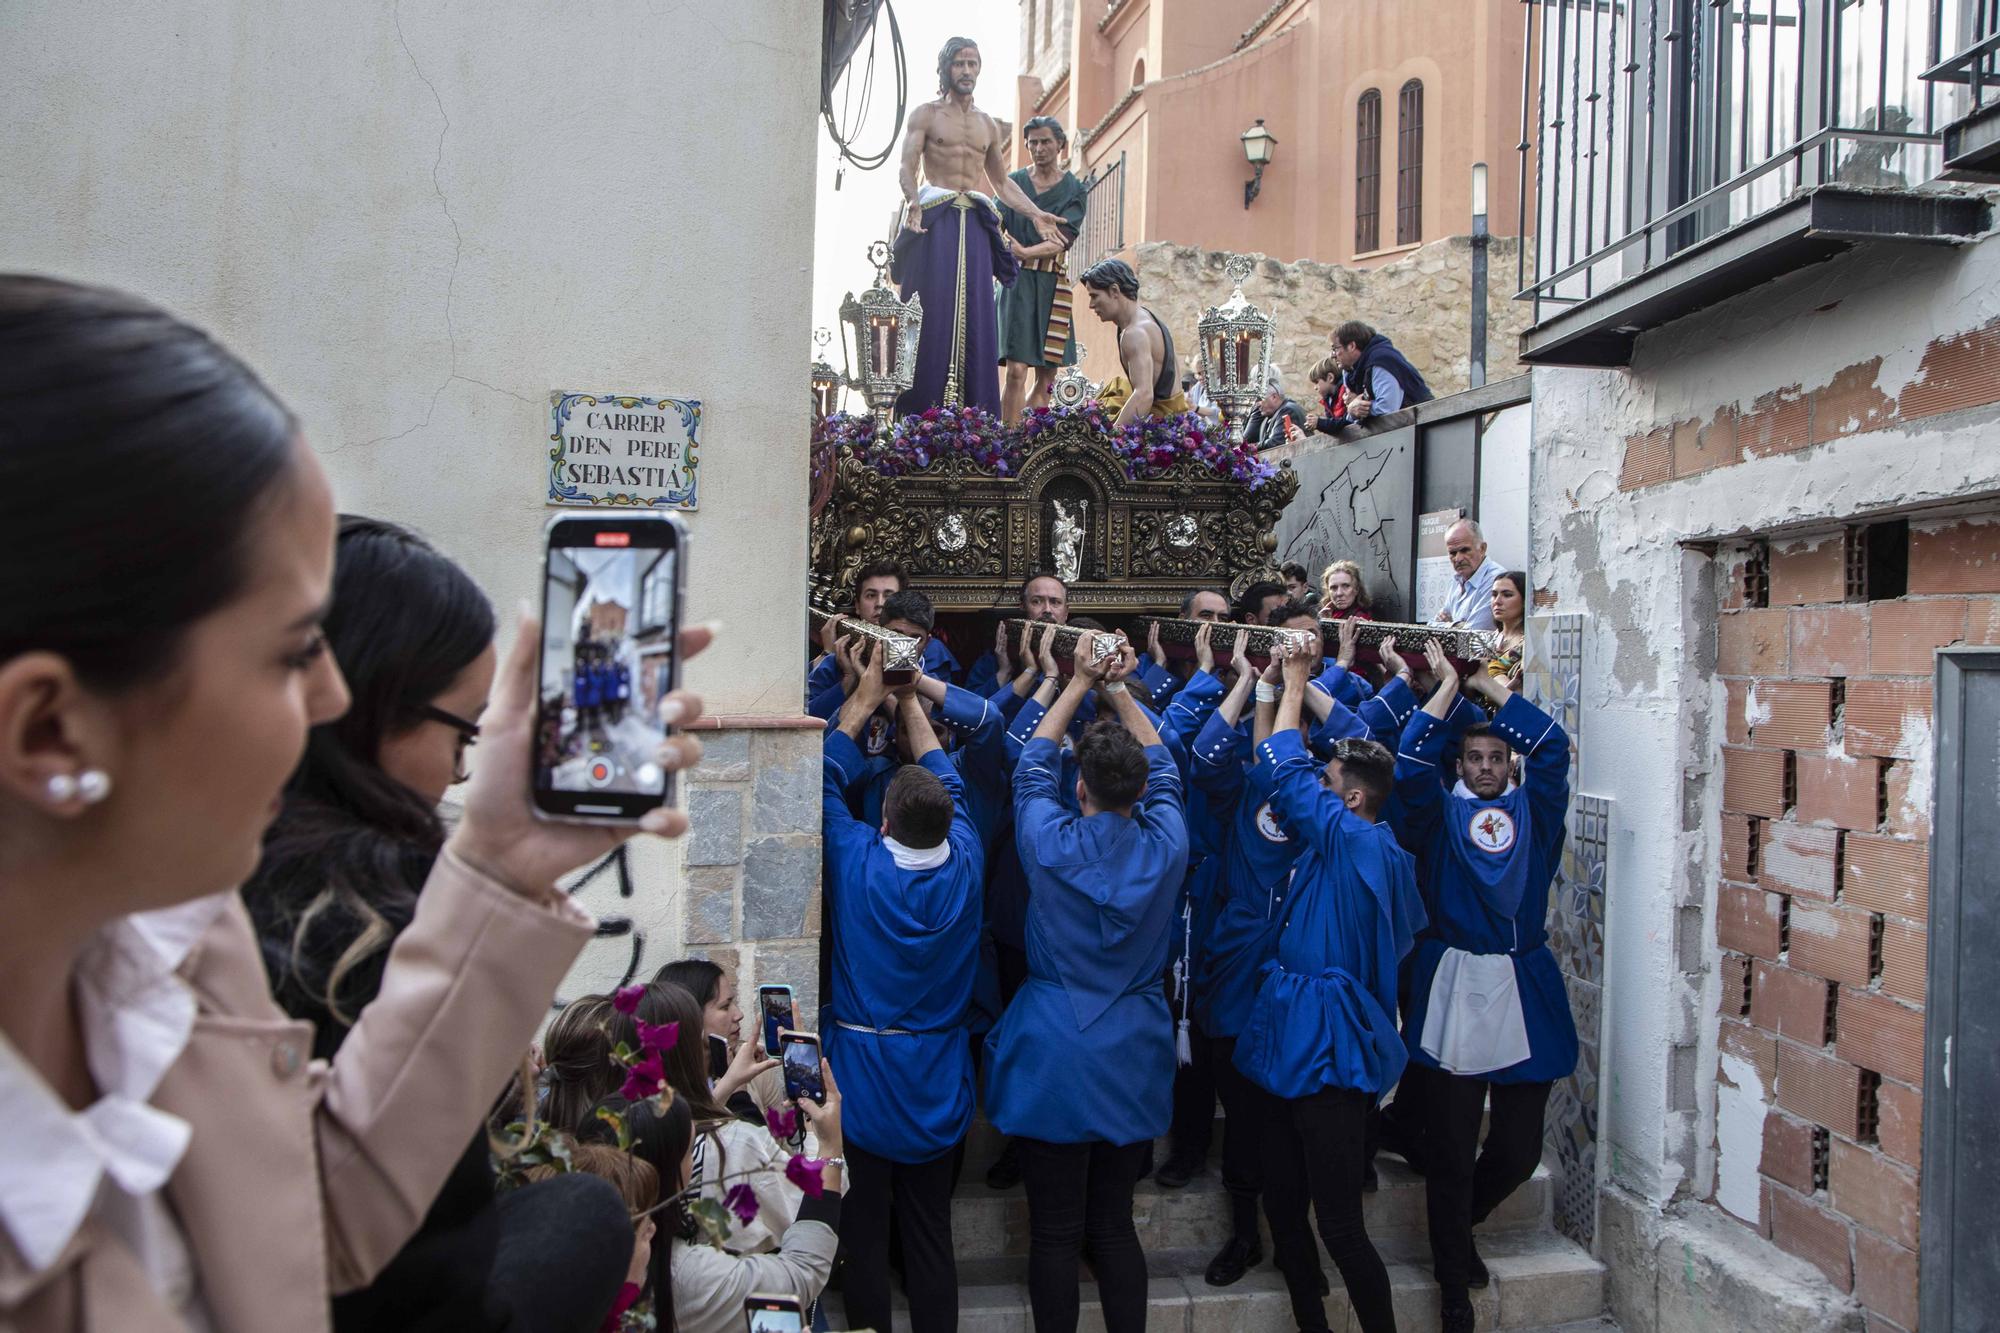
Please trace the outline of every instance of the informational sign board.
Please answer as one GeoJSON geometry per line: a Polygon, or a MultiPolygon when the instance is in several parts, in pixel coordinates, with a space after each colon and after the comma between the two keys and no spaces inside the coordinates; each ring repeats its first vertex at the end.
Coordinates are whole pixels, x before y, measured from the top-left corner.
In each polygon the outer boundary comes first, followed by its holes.
{"type": "Polygon", "coordinates": [[[1427,622],[1434,618],[1454,593],[1456,581],[1446,550],[1446,533],[1464,516],[1459,509],[1448,509],[1418,515],[1418,548],[1415,579],[1416,597],[1414,620],[1427,622]]]}
{"type": "Polygon", "coordinates": [[[609,393],[587,393],[557,390],[550,393],[551,415],[547,503],[558,505],[695,510],[698,506],[698,444],[703,405],[697,400],[609,393]]]}

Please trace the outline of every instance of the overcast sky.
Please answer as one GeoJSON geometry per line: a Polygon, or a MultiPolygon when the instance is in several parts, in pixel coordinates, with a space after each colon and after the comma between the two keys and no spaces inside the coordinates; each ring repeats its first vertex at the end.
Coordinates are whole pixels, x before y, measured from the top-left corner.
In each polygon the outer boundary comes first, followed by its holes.
{"type": "MultiPolygon", "coordinates": [[[[900,199],[896,156],[877,170],[862,172],[848,164],[835,189],[836,175],[842,163],[822,120],[818,132],[813,327],[829,329],[836,337],[827,350],[831,365],[842,368],[837,310],[848,291],[859,293],[873,281],[864,253],[871,240],[885,237],[900,199]]],[[[979,43],[984,67],[975,100],[987,113],[1017,122],[1014,92],[1019,63],[1019,0],[892,0],[902,36],[908,72],[910,107],[935,96],[935,61],[945,41],[953,36],[971,37],[979,43]]],[[[895,103],[894,69],[887,20],[878,20],[875,82],[867,118],[854,146],[864,154],[879,151],[892,132],[895,103]]],[[[844,93],[858,100],[870,43],[864,40],[843,83],[835,88],[836,115],[844,93]]]]}

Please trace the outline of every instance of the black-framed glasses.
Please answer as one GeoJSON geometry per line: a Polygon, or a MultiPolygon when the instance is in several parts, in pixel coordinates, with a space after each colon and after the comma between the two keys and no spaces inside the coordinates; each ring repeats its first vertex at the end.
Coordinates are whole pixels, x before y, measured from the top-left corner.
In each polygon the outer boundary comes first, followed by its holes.
{"type": "Polygon", "coordinates": [[[434,705],[426,704],[419,711],[427,720],[436,721],[449,727],[459,735],[454,762],[454,782],[461,783],[469,779],[470,775],[465,762],[467,751],[476,744],[481,734],[480,725],[434,705]]]}

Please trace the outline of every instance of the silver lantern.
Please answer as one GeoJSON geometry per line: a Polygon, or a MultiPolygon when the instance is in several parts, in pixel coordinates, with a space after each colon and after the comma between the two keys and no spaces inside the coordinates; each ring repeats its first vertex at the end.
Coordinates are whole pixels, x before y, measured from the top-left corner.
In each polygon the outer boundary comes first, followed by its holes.
{"type": "Polygon", "coordinates": [[[1229,420],[1232,439],[1240,440],[1245,418],[1263,394],[1263,386],[1269,372],[1274,328],[1272,319],[1246,298],[1241,286],[1254,270],[1254,261],[1242,255],[1231,255],[1224,267],[1234,286],[1230,299],[1220,307],[1209,307],[1198,321],[1198,334],[1204,357],[1206,390],[1229,420]]]}
{"type": "Polygon", "coordinates": [[[918,294],[903,302],[890,285],[888,272],[889,244],[879,240],[869,247],[868,258],[876,269],[876,283],[857,298],[850,292],[840,308],[840,320],[846,325],[851,356],[846,384],[861,389],[880,425],[890,427],[897,399],[913,385],[923,312],[918,294]],[[858,375],[851,367],[859,365],[858,375]]]}

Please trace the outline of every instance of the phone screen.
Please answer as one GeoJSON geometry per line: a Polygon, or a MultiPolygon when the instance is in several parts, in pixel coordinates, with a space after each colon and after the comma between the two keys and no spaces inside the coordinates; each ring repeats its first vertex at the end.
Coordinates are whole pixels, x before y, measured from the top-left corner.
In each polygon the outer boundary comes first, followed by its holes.
{"type": "Polygon", "coordinates": [[[764,1028],[764,1048],[767,1055],[779,1050],[780,1032],[795,1027],[793,995],[788,986],[760,986],[759,994],[764,1028]]]}
{"type": "Polygon", "coordinates": [[[794,1033],[783,1037],[781,1045],[781,1059],[787,1095],[792,1100],[808,1099],[824,1103],[825,1091],[820,1069],[820,1047],[816,1036],[794,1033]]]}
{"type": "Polygon", "coordinates": [[[540,702],[534,760],[535,807],[543,814],[591,821],[631,821],[671,799],[672,777],[657,760],[665,729],[657,720],[659,701],[679,684],[678,633],[684,538],[679,522],[666,514],[634,514],[615,517],[558,517],[549,524],[543,595],[543,630],[539,669],[540,702]]]}
{"type": "Polygon", "coordinates": [[[803,1333],[804,1324],[802,1312],[797,1302],[789,1297],[753,1295],[746,1298],[744,1304],[745,1316],[748,1333],[803,1333]]]}

